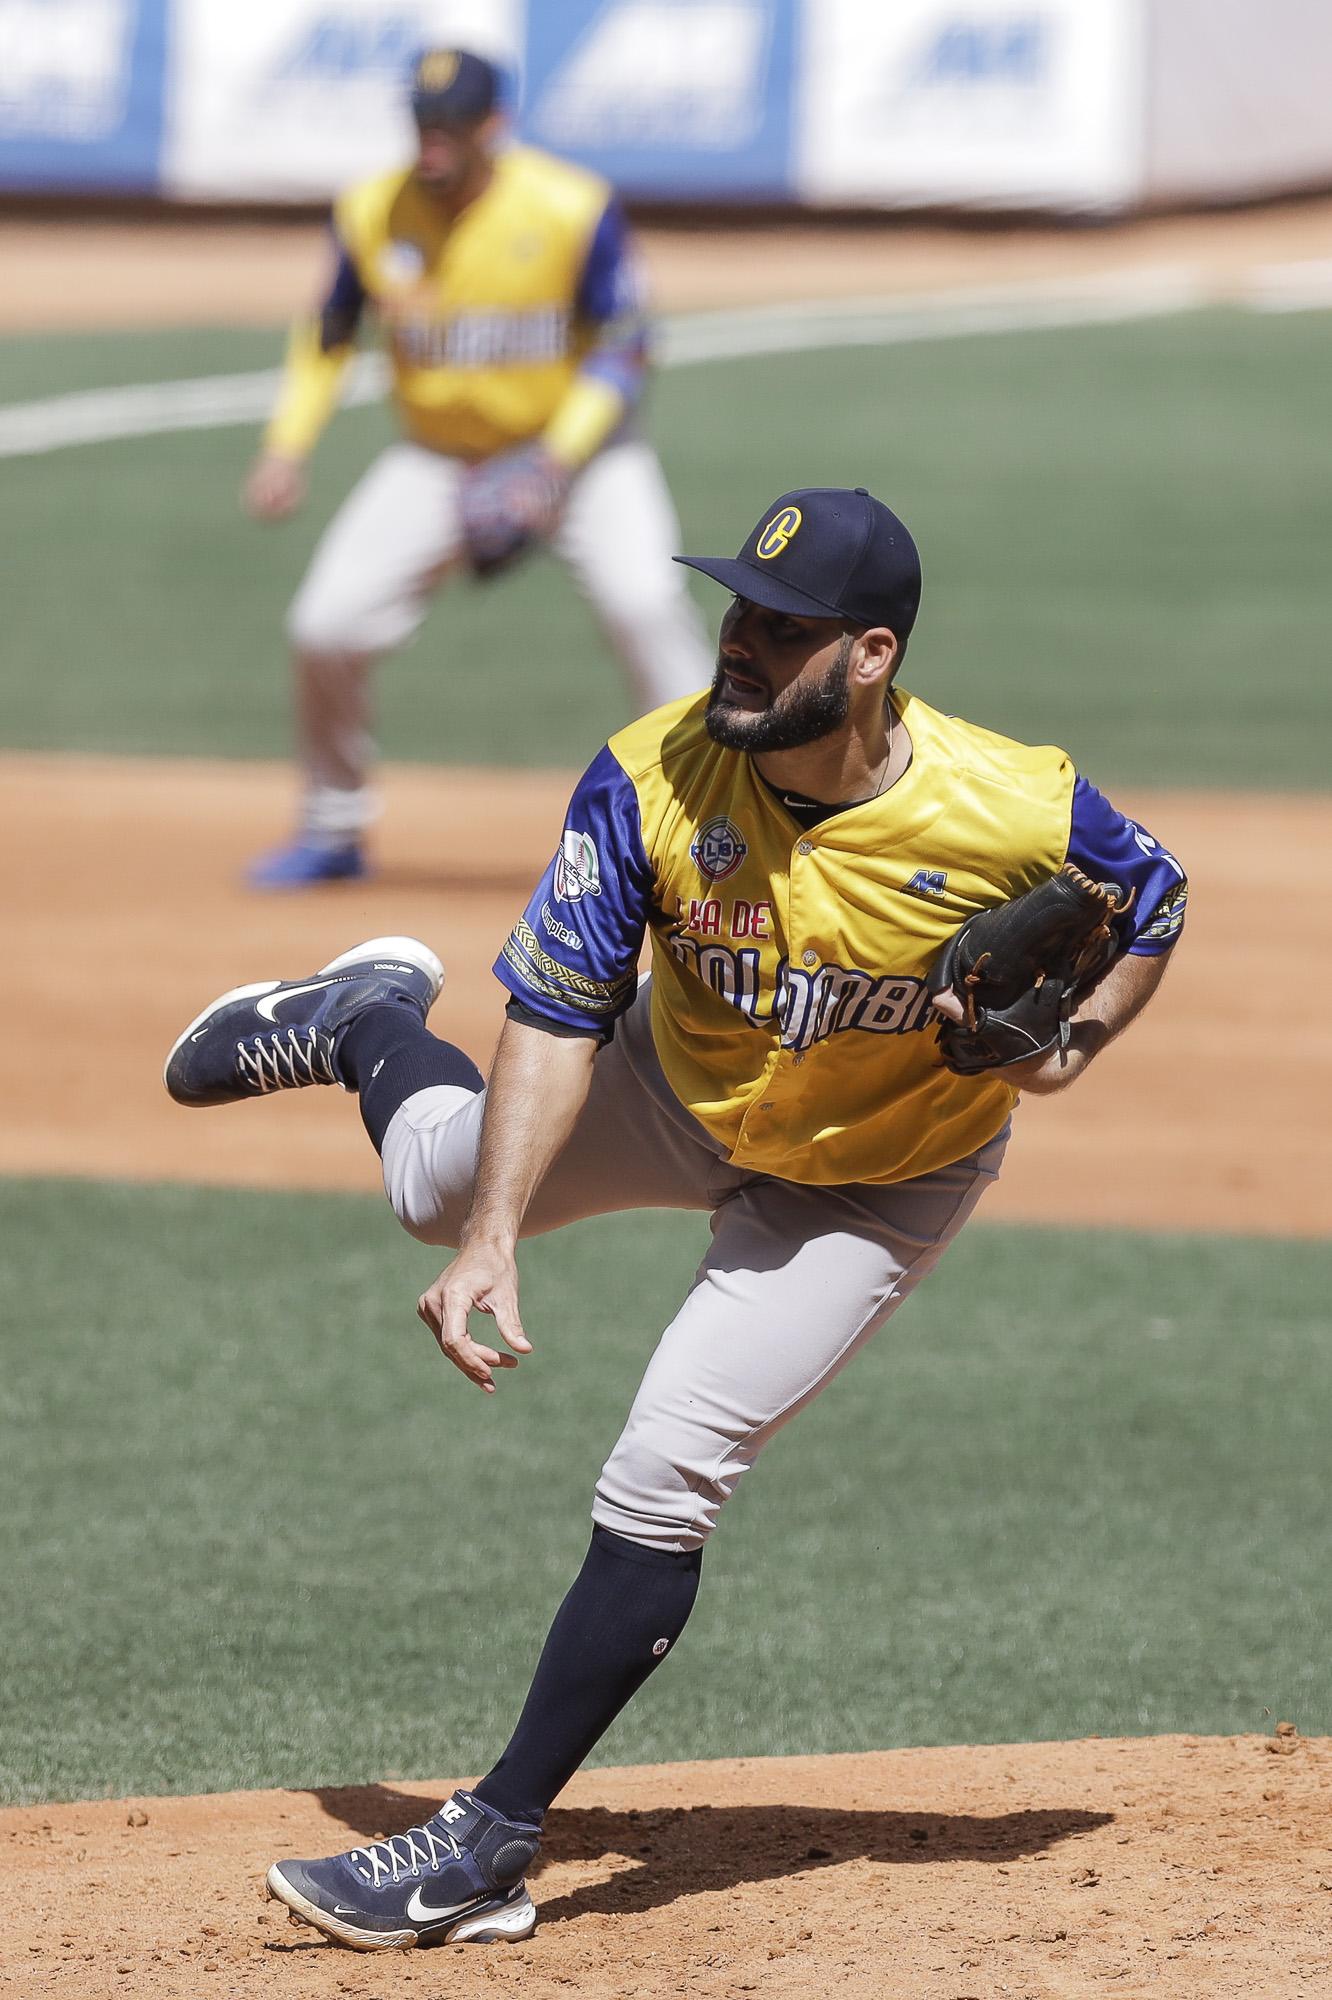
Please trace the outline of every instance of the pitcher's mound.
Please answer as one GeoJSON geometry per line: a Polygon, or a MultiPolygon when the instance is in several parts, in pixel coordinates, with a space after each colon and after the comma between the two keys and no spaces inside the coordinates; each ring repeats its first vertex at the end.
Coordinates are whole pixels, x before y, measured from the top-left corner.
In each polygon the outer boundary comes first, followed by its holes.
{"type": "Polygon", "coordinates": [[[6,1888],[0,1986],[25,2000],[51,1995],[307,2000],[435,1993],[521,1995],[523,2000],[627,2000],[627,1996],[874,1996],[874,2000],[1065,2000],[1084,1993],[1274,1999],[1323,1990],[1332,1933],[1332,1853],[1327,1816],[1332,1740],[1303,1740],[1286,1729],[1271,1738],[1150,1738],[639,1767],[582,1774],[549,1819],[547,1847],[530,1881],[541,1915],[530,1942],[361,1956],[331,1946],[263,1900],[262,1874],[273,1857],[321,1855],[425,1818],[453,1781],[6,1809],[0,1816],[6,1888]]]}

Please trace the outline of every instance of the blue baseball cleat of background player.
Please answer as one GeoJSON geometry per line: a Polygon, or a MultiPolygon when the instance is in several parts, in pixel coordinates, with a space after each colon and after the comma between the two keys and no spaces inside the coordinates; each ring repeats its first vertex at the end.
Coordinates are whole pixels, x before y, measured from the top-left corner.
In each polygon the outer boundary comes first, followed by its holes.
{"type": "Polygon", "coordinates": [[[425,1824],[325,1859],[274,1862],[267,1875],[268,1895],[286,1905],[294,1920],[310,1924],[337,1942],[361,1950],[385,1950],[454,1942],[520,1941],[532,1935],[537,1916],[523,1877],[539,1850],[540,1830],[535,1824],[507,1820],[466,1791],[457,1791],[425,1824]]]}
{"type": "Polygon", "coordinates": [[[343,1082],[336,1065],[337,1036],[368,1008],[394,1002],[411,1006],[423,1024],[445,978],[440,960],[423,942],[405,937],[382,937],[351,948],[312,975],[296,981],[268,980],[241,986],[224,993],[190,1023],[172,1047],[163,1071],[167,1091],[182,1106],[207,1106],[240,1101],[279,1090],[343,1082]]]}
{"type": "Polygon", "coordinates": [[[249,887],[265,890],[304,889],[326,883],[364,879],[369,871],[362,849],[356,842],[338,846],[324,846],[308,840],[298,839],[259,857],[247,870],[245,880],[249,887]]]}

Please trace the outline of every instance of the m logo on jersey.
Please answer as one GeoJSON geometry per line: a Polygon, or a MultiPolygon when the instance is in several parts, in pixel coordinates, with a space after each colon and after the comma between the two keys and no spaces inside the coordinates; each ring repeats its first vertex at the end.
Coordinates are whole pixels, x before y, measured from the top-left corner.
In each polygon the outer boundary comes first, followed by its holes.
{"type": "Polygon", "coordinates": [[[904,886],[905,893],[928,897],[941,897],[946,893],[947,877],[946,871],[921,868],[917,870],[904,886]]]}
{"type": "Polygon", "coordinates": [[[741,866],[748,853],[747,845],[740,832],[726,817],[720,816],[709,821],[697,833],[690,847],[690,855],[701,873],[714,882],[726,880],[741,866]]]}
{"type": "Polygon", "coordinates": [[[554,864],[553,885],[556,898],[573,903],[585,895],[595,896],[601,893],[598,851],[590,835],[573,829],[566,829],[563,834],[560,849],[554,864]]]}
{"type": "Polygon", "coordinates": [[[800,508],[789,506],[782,509],[767,523],[759,537],[756,546],[756,553],[760,559],[769,560],[783,553],[801,525],[803,517],[800,508]]]}

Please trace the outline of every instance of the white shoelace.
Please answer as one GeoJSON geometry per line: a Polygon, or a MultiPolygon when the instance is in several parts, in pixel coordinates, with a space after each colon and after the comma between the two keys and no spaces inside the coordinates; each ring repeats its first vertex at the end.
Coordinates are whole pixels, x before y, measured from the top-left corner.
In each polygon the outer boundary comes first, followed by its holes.
{"type": "Polygon", "coordinates": [[[396,1885],[401,1875],[418,1876],[423,1868],[432,1869],[438,1866],[441,1858],[461,1859],[461,1849],[451,1835],[437,1833],[428,1825],[409,1828],[406,1832],[350,1851],[356,1869],[371,1888],[378,1888],[386,1876],[396,1885]],[[370,1866],[370,1872],[354,1862],[357,1855],[363,1856],[370,1866]]]}
{"type": "Polygon", "coordinates": [[[338,1080],[331,1066],[331,1040],[324,1047],[317,1029],[298,1030],[294,1027],[248,1044],[237,1044],[237,1067],[242,1082],[257,1094],[318,1083],[335,1084],[338,1080]]]}

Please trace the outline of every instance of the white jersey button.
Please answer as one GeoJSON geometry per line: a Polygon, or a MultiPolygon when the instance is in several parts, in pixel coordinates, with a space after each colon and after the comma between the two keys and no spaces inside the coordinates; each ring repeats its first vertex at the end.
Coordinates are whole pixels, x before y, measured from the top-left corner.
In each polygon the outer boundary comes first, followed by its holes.
{"type": "Polygon", "coordinates": [[[813,850],[813,844],[807,840],[801,840],[797,846],[797,853],[802,856],[808,856],[813,850]]]}
{"type": "Polygon", "coordinates": [[[814,966],[818,961],[818,954],[811,948],[806,948],[802,954],[802,962],[807,966],[814,966]]]}

